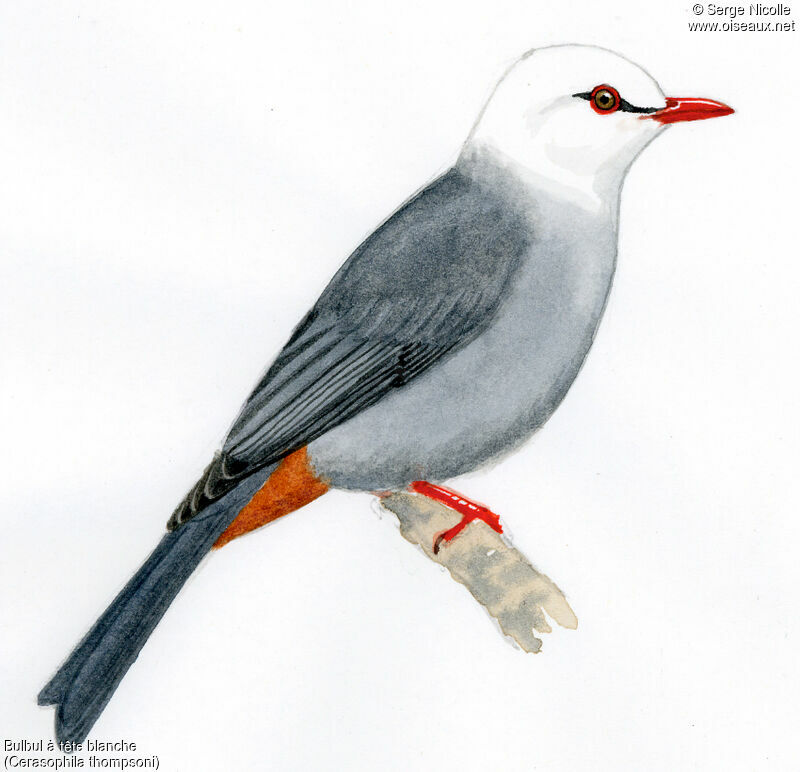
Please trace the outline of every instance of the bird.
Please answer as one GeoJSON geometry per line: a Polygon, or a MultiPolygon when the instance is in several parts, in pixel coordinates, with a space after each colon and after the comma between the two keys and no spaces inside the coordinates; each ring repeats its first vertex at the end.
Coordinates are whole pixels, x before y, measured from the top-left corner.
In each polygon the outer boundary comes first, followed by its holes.
{"type": "Polygon", "coordinates": [[[671,124],[729,115],[733,108],[708,98],[669,98],[646,71],[614,51],[587,45],[559,45],[530,50],[509,67],[486,102],[453,165],[413,195],[357,246],[298,325],[246,400],[218,452],[172,514],[159,544],[37,696],[40,705],[55,705],[55,734],[60,743],[82,743],[148,638],[192,572],[207,554],[337,488],[381,495],[402,490],[432,498],[462,515],[457,526],[436,537],[435,550],[443,549],[477,518],[502,533],[498,515],[444,485],[449,479],[493,463],[519,447],[554,413],[581,369],[602,318],[616,268],[620,194],[627,171],[644,148],[671,124]]]}

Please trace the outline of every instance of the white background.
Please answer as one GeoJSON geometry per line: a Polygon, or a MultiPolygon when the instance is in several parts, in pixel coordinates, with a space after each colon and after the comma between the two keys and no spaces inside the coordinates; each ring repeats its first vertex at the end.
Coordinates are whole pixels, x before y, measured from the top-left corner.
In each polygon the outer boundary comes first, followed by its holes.
{"type": "Polygon", "coordinates": [[[517,545],[565,590],[581,622],[577,631],[555,630],[536,657],[511,648],[466,591],[402,539],[389,517],[377,518],[366,495],[333,492],[300,512],[219,552],[203,564],[160,625],[93,730],[92,738],[133,740],[165,770],[797,770],[799,594],[797,493],[798,167],[798,33],[689,34],[690,3],[420,2],[228,3],[5,2],[0,13],[0,229],[2,602],[0,734],[3,738],[52,738],[52,710],[35,706],[36,692],[156,543],[170,511],[207,462],[258,375],[350,250],[407,196],[450,164],[485,98],[505,67],[527,48],[561,42],[599,43],[646,66],[669,95],[719,98],[737,108],[735,117],[672,127],[637,160],[624,189],[618,279],[593,354],[561,409],[531,444],[499,466],[453,483],[501,513],[517,545]]]}

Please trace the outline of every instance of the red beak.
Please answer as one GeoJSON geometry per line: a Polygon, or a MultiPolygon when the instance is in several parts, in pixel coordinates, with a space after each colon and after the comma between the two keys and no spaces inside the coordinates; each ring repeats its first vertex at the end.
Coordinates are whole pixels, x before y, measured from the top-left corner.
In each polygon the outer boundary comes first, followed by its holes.
{"type": "Polygon", "coordinates": [[[728,115],[734,112],[732,108],[722,103],[708,99],[696,98],[668,98],[666,100],[666,107],[655,112],[642,116],[642,118],[652,119],[664,124],[686,121],[692,121],[728,115]]]}

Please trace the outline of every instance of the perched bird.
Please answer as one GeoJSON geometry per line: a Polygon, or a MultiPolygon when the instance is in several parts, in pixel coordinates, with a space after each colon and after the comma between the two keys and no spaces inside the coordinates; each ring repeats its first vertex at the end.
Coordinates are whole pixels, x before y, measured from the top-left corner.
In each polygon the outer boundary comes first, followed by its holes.
{"type": "Polygon", "coordinates": [[[172,515],[159,545],[37,697],[41,705],[55,704],[57,739],[79,743],[87,734],[178,591],[206,553],[337,488],[378,493],[409,489],[442,502],[464,515],[458,526],[436,538],[438,550],[477,517],[502,531],[496,514],[437,484],[474,469],[517,447],[546,421],[564,397],[588,353],[605,307],[615,268],[619,200],[623,178],[634,159],[668,124],[731,114],[733,109],[708,99],[668,99],[645,71],[618,55],[596,47],[564,45],[530,51],[508,70],[482,111],[454,166],[410,199],[358,246],[302,321],[247,400],[217,455],[172,515]]]}

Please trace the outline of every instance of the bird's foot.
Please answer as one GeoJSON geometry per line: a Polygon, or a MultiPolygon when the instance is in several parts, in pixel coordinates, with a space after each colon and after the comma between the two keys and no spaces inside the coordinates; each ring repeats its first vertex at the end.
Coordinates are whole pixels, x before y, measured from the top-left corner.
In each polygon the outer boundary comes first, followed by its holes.
{"type": "Polygon", "coordinates": [[[498,533],[504,533],[499,520],[499,516],[483,505],[473,502],[455,491],[423,481],[414,481],[409,488],[414,492],[441,503],[461,514],[462,518],[458,524],[436,536],[433,547],[433,553],[437,555],[443,542],[448,543],[468,525],[475,520],[481,520],[498,533]]]}

